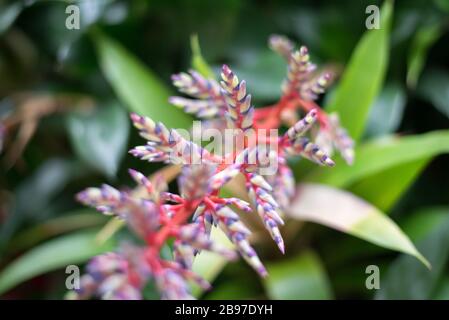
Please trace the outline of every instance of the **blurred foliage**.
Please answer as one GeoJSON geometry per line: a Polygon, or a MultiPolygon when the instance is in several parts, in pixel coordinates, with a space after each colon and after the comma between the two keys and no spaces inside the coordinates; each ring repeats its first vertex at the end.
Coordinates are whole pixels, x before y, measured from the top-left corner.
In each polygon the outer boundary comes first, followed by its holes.
{"type": "MultiPolygon", "coordinates": [[[[285,34],[309,48],[313,59],[340,72],[341,78],[323,99],[324,106],[341,114],[342,122],[358,140],[355,164],[350,168],[337,158],[337,166],[330,170],[313,168],[302,161],[292,164],[297,180],[330,185],[336,193],[359,198],[351,204],[367,203],[381,223],[365,223],[374,239],[388,239],[382,235],[400,226],[404,232],[400,236],[416,242],[418,250],[433,264],[431,272],[414,258],[396,253],[316,224],[291,219],[284,229],[287,251],[285,258],[276,252],[272,243],[258,242],[257,247],[270,272],[270,278],[260,280],[242,261],[226,264],[212,256],[200,255],[197,270],[214,280],[214,290],[201,296],[208,299],[251,298],[296,299],[362,298],[449,299],[448,262],[449,172],[447,168],[449,147],[449,32],[449,0],[377,1],[324,0],[316,1],[239,1],[85,0],[73,1],[80,7],[81,29],[72,31],[65,27],[67,1],[45,0],[19,1],[0,0],[0,119],[8,131],[0,160],[0,295],[4,298],[62,298],[65,291],[65,265],[81,264],[94,254],[111,249],[114,241],[98,242],[96,232],[107,220],[94,211],[81,209],[72,196],[80,189],[106,181],[117,186],[131,185],[125,169],[131,166],[149,175],[160,168],[126,156],[126,151],[140,140],[130,128],[127,113],[131,111],[148,115],[172,127],[189,128],[192,119],[168,103],[170,74],[191,68],[210,75],[223,63],[229,63],[241,78],[246,80],[256,106],[273,103],[280,95],[279,86],[285,74],[285,63],[267,48],[266,41],[271,33],[285,34]],[[365,30],[366,6],[372,4],[382,7],[381,30],[365,30]],[[366,265],[379,265],[381,272],[381,289],[377,292],[365,288],[366,265]]],[[[388,247],[366,236],[367,229],[346,232],[388,247]]],[[[145,290],[145,298],[157,298],[151,282],[145,290]]],[[[122,229],[117,237],[127,239],[132,236],[122,229]]]]}

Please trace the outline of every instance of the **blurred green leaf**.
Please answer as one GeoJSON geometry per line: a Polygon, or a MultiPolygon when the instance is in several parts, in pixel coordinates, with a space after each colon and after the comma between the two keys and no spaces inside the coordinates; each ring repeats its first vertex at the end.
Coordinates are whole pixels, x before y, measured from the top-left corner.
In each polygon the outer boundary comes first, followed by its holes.
{"type": "Polygon", "coordinates": [[[246,79],[248,90],[258,101],[274,100],[279,98],[281,93],[281,84],[286,75],[287,65],[282,57],[270,50],[262,50],[256,54],[253,59],[242,65],[238,65],[232,68],[240,79],[246,79]]]}
{"type": "Polygon", "coordinates": [[[67,126],[71,142],[75,152],[79,158],[93,168],[103,173],[109,177],[115,176],[119,167],[120,161],[126,153],[129,131],[129,120],[125,111],[117,103],[107,103],[102,107],[98,108],[91,114],[71,113],[68,118],[67,126]]]}
{"type": "Polygon", "coordinates": [[[104,225],[103,224],[108,220],[105,216],[100,214],[92,209],[78,209],[55,218],[46,221],[40,224],[31,227],[21,232],[11,240],[11,245],[8,249],[16,252],[23,250],[51,237],[79,229],[104,225]]]}
{"type": "Polygon", "coordinates": [[[405,91],[402,86],[396,83],[387,83],[370,109],[365,136],[372,137],[379,136],[394,132],[400,125],[403,115],[406,99],[405,91]]]}
{"type": "Polygon", "coordinates": [[[436,225],[432,232],[419,242],[417,246],[420,251],[424,253],[432,265],[431,273],[415,260],[407,256],[401,256],[395,260],[388,270],[387,274],[381,277],[381,284],[380,289],[376,295],[376,299],[430,299],[438,284],[440,277],[444,274],[444,269],[449,257],[449,252],[447,249],[449,246],[449,216],[443,222],[436,225]]]}
{"type": "MultiPolygon", "coordinates": [[[[205,279],[210,282],[214,280],[222,270],[229,261],[223,257],[211,252],[203,250],[195,259],[193,265],[192,270],[196,273],[200,275],[205,279]]],[[[226,236],[221,230],[217,228],[213,228],[211,234],[211,239],[223,246],[230,248],[233,248],[234,245],[230,242],[226,236]]],[[[192,291],[195,296],[200,295],[203,290],[199,287],[195,286],[192,291]]]]}
{"type": "Polygon", "coordinates": [[[0,7],[0,35],[4,32],[11,26],[22,11],[25,5],[21,2],[17,1],[12,3],[6,4],[1,4],[0,7]]]}
{"type": "Polygon", "coordinates": [[[36,276],[65,267],[71,264],[83,263],[93,256],[113,249],[113,242],[108,242],[99,246],[95,241],[96,232],[90,232],[83,231],[60,237],[38,246],[20,256],[1,271],[0,276],[0,294],[4,293],[19,284],[36,276]]]}
{"type": "Polygon", "coordinates": [[[9,238],[23,221],[27,218],[27,222],[35,222],[44,219],[50,215],[49,208],[57,195],[62,192],[71,179],[77,175],[79,168],[77,163],[65,159],[55,158],[50,158],[35,170],[32,175],[23,181],[14,191],[15,197],[13,210],[10,218],[3,223],[0,228],[0,246],[2,250],[9,238]]]}
{"type": "Polygon", "coordinates": [[[348,190],[371,203],[381,210],[387,213],[402,195],[415,180],[426,166],[430,160],[430,158],[426,158],[401,164],[372,175],[361,180],[350,186],[348,190]]]}
{"type": "Polygon", "coordinates": [[[345,188],[363,179],[400,165],[422,159],[429,159],[439,154],[449,152],[449,130],[440,130],[423,134],[400,137],[394,136],[389,136],[371,141],[356,147],[356,161],[352,166],[338,165],[330,170],[316,170],[306,177],[306,181],[313,181],[331,185],[335,187],[345,188]]]}
{"type": "Polygon", "coordinates": [[[416,249],[413,244],[409,239],[394,222],[379,210],[363,200],[348,192],[333,188],[328,186],[316,184],[300,184],[297,190],[298,198],[292,201],[289,210],[285,213],[290,217],[306,221],[310,221],[321,224],[352,235],[386,248],[406,253],[414,256],[425,265],[429,266],[427,261],[416,249]]]}
{"type": "Polygon", "coordinates": [[[407,61],[408,68],[407,73],[407,83],[408,87],[413,88],[416,86],[419,77],[424,67],[426,60],[428,51],[431,47],[439,38],[442,34],[442,30],[443,31],[441,22],[437,22],[422,26],[416,33],[413,39],[407,61]]]}
{"type": "Polygon", "coordinates": [[[267,294],[270,299],[301,300],[320,300],[333,299],[329,282],[323,266],[317,255],[311,251],[306,251],[293,258],[267,264],[267,269],[269,276],[263,279],[263,283],[266,289],[267,294]]]}
{"type": "Polygon", "coordinates": [[[197,34],[193,35],[192,35],[190,40],[192,53],[192,60],[191,64],[193,68],[205,77],[208,78],[215,78],[214,72],[213,72],[211,68],[202,56],[198,36],[197,34]]]}
{"type": "Polygon", "coordinates": [[[434,0],[435,5],[441,10],[449,13],[449,2],[446,0],[434,0]]]}
{"type": "Polygon", "coordinates": [[[438,226],[442,224],[449,216],[449,208],[445,207],[426,207],[428,208],[423,208],[415,212],[410,216],[401,224],[402,228],[407,235],[413,240],[420,240],[423,238],[438,226]]]}
{"type": "Polygon", "coordinates": [[[440,112],[449,117],[449,74],[447,71],[439,69],[433,69],[424,73],[418,85],[418,94],[433,104],[440,112]]]}
{"type": "Polygon", "coordinates": [[[103,72],[118,96],[131,111],[150,117],[156,121],[160,121],[169,127],[176,128],[189,128],[191,124],[191,118],[182,111],[168,103],[168,99],[170,92],[163,83],[154,74],[123,47],[118,43],[97,30],[93,33],[93,38],[96,46],[103,72]]]}
{"type": "Polygon", "coordinates": [[[380,14],[381,18],[379,30],[374,29],[366,31],[354,51],[338,87],[334,98],[328,108],[328,112],[338,112],[342,123],[349,133],[355,140],[359,140],[363,133],[368,117],[370,109],[375,99],[381,88],[388,64],[389,38],[389,33],[393,10],[392,1],[385,1],[380,14]]]}
{"type": "Polygon", "coordinates": [[[432,300],[449,300],[449,279],[448,277],[444,277],[444,278],[439,280],[439,284],[437,289],[435,293],[432,297],[432,300]]]}

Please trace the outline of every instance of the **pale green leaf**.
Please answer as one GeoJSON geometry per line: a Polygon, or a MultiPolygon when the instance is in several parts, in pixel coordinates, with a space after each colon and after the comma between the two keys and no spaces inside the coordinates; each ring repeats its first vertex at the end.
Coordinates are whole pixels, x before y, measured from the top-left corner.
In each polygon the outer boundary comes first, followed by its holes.
{"type": "Polygon", "coordinates": [[[386,248],[406,253],[414,256],[427,266],[429,266],[427,261],[416,249],[410,240],[390,218],[373,206],[361,199],[348,192],[333,188],[328,186],[317,184],[299,184],[297,191],[297,197],[286,212],[287,216],[297,219],[318,223],[352,235],[386,248]]]}
{"type": "Polygon", "coordinates": [[[367,30],[359,42],[353,53],[336,92],[335,97],[331,102],[327,110],[331,112],[338,112],[343,126],[347,129],[350,135],[356,140],[360,139],[364,131],[370,109],[381,88],[388,64],[389,38],[390,27],[393,11],[393,6],[391,1],[385,1],[380,14],[381,18],[380,25],[380,29],[375,29],[367,30]]]}
{"type": "Polygon", "coordinates": [[[329,281],[323,266],[318,256],[313,251],[305,251],[298,256],[280,261],[267,264],[267,270],[270,275],[262,280],[265,287],[267,294],[270,299],[294,300],[323,300],[332,299],[332,295],[329,281]]]}
{"type": "Polygon", "coordinates": [[[0,294],[1,294],[11,289],[15,286],[36,276],[65,267],[72,264],[78,264],[84,262],[93,256],[113,249],[113,242],[107,242],[99,246],[95,240],[96,232],[88,232],[84,231],[60,237],[38,246],[20,256],[1,271],[0,276],[0,294]]]}

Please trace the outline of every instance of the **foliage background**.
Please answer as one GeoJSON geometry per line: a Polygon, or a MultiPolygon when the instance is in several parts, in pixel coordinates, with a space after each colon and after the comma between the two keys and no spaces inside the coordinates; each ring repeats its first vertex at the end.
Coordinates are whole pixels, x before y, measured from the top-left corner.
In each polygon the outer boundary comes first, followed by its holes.
{"type": "MultiPolygon", "coordinates": [[[[131,186],[125,168],[132,167],[149,174],[160,168],[157,164],[148,165],[125,154],[128,149],[140,140],[130,127],[126,112],[132,110],[157,116],[172,126],[185,126],[191,121],[166,103],[166,98],[172,91],[169,75],[190,68],[192,56],[190,41],[192,34],[198,34],[204,59],[216,70],[222,63],[228,63],[247,84],[258,106],[275,101],[279,96],[279,87],[286,70],[284,63],[266,48],[267,37],[274,32],[284,34],[309,47],[313,60],[321,64],[329,64],[344,73],[354,50],[365,32],[366,6],[370,4],[382,5],[381,1],[208,1],[108,0],[74,1],[81,7],[81,30],[68,30],[65,26],[67,1],[0,1],[0,118],[4,121],[13,114],[19,119],[7,133],[0,171],[0,296],[6,299],[31,298],[62,298],[65,293],[65,266],[72,263],[81,265],[90,256],[113,247],[115,239],[130,237],[124,230],[101,245],[92,245],[92,239],[107,221],[100,215],[77,204],[72,196],[80,189],[105,182],[118,186],[131,186]],[[144,67],[132,64],[135,57],[144,67]]],[[[431,272],[414,259],[385,249],[317,224],[292,221],[285,232],[288,238],[286,258],[277,253],[272,245],[263,241],[257,245],[272,276],[263,282],[242,262],[227,265],[216,278],[213,291],[199,296],[206,298],[284,298],[291,299],[404,298],[449,299],[448,257],[449,253],[449,174],[448,166],[449,129],[449,33],[449,1],[395,1],[391,28],[387,35],[388,65],[380,93],[372,100],[360,98],[368,104],[369,116],[361,143],[396,134],[400,136],[416,135],[417,139],[395,153],[398,160],[392,164],[379,152],[371,161],[385,166],[383,170],[370,172],[346,184],[334,177],[332,184],[355,193],[391,216],[433,265],[431,272]],[[365,289],[365,268],[373,263],[381,269],[381,291],[365,289]],[[421,142],[419,134],[445,129],[437,139],[421,142]]],[[[376,76],[369,58],[357,67],[358,74],[368,80],[376,76]]],[[[310,168],[301,164],[294,164],[297,176],[306,179],[310,168]]],[[[322,105],[331,105],[335,90],[331,90],[323,99],[322,105]]],[[[145,293],[147,298],[157,298],[150,284],[145,293]]],[[[347,99],[355,99],[358,92],[349,92],[347,99]]],[[[362,168],[371,164],[360,163],[362,168]]]]}

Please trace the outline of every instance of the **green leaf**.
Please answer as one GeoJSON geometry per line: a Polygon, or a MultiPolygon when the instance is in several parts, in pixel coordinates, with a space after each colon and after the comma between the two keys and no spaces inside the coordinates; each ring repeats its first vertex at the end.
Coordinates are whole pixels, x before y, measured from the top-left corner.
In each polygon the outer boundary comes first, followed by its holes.
{"type": "Polygon", "coordinates": [[[391,208],[419,175],[426,166],[430,160],[430,158],[426,158],[401,164],[385,170],[381,172],[365,178],[350,186],[348,189],[350,191],[374,205],[381,210],[388,213],[391,208]]]}
{"type": "Polygon", "coordinates": [[[20,256],[1,271],[0,276],[0,294],[1,294],[11,289],[15,286],[36,276],[65,267],[71,264],[76,264],[84,262],[93,256],[113,249],[113,243],[109,242],[99,246],[95,241],[96,232],[88,232],[84,231],[60,237],[36,247],[20,256]]]}
{"type": "Polygon", "coordinates": [[[281,84],[285,77],[287,67],[283,58],[277,54],[270,50],[262,50],[254,55],[253,59],[249,59],[246,64],[234,66],[233,69],[240,79],[244,79],[247,83],[248,91],[252,93],[255,99],[261,101],[274,100],[279,98],[281,93],[281,84]]]}
{"type": "Polygon", "coordinates": [[[201,53],[201,51],[198,36],[197,34],[191,36],[190,40],[192,53],[192,59],[191,64],[193,68],[205,77],[208,78],[215,78],[214,72],[212,70],[203,57],[201,53]]]}
{"type": "Polygon", "coordinates": [[[170,92],[162,82],[158,79],[156,75],[147,68],[118,43],[97,30],[93,33],[93,38],[96,46],[102,70],[108,80],[115,91],[117,95],[130,110],[139,114],[151,117],[153,120],[162,122],[167,126],[173,128],[189,128],[191,124],[191,118],[182,111],[168,103],[168,99],[170,92]]]}
{"type": "Polygon", "coordinates": [[[405,91],[399,83],[387,83],[370,110],[365,136],[372,137],[379,136],[394,132],[400,125],[403,115],[406,99],[405,91]]]}
{"type": "Polygon", "coordinates": [[[110,103],[103,107],[96,109],[93,114],[71,113],[68,118],[67,126],[71,142],[75,152],[79,158],[93,168],[105,174],[109,177],[113,177],[117,172],[121,160],[126,153],[129,131],[129,124],[130,122],[126,113],[120,106],[114,103],[110,103]]]}
{"type": "Polygon", "coordinates": [[[316,184],[299,184],[297,191],[298,197],[292,201],[290,208],[286,213],[289,217],[302,220],[315,222],[355,236],[380,246],[390,249],[406,253],[414,256],[424,264],[429,267],[427,260],[418,252],[410,240],[390,218],[373,206],[361,199],[348,192],[333,188],[328,186],[316,184]]]}
{"type": "Polygon", "coordinates": [[[343,126],[347,129],[349,133],[355,140],[359,140],[363,133],[368,117],[370,109],[374,101],[382,86],[388,63],[389,39],[390,26],[392,18],[393,6],[391,1],[385,1],[380,14],[381,18],[380,25],[380,29],[367,30],[356,47],[342,78],[334,98],[328,108],[328,112],[338,112],[343,126]]]}
{"type": "MultiPolygon", "coordinates": [[[[196,273],[200,275],[205,279],[210,282],[214,280],[226,265],[229,261],[223,257],[211,252],[203,250],[195,259],[193,265],[192,270],[196,273]]],[[[234,246],[228,239],[224,233],[218,228],[213,228],[211,234],[211,238],[214,242],[218,243],[222,246],[229,248],[233,248],[234,246]]],[[[195,296],[201,295],[202,288],[195,286],[192,291],[195,296]]]]}
{"type": "Polygon", "coordinates": [[[427,56],[428,51],[433,44],[439,39],[443,32],[443,30],[441,22],[438,22],[422,26],[416,33],[413,39],[407,62],[408,67],[407,74],[407,84],[410,88],[414,88],[416,85],[419,77],[424,67],[427,56]]]}
{"type": "Polygon", "coordinates": [[[413,240],[420,240],[424,237],[439,225],[443,223],[449,215],[449,208],[445,207],[427,207],[419,210],[415,212],[409,217],[401,224],[402,228],[407,235],[413,240]]]}
{"type": "Polygon", "coordinates": [[[400,165],[423,159],[429,159],[439,154],[445,153],[449,152],[449,130],[440,130],[423,134],[400,137],[394,136],[390,136],[368,142],[356,148],[356,160],[353,166],[347,166],[339,162],[336,167],[329,170],[317,170],[306,177],[306,181],[313,181],[331,185],[336,187],[345,188],[363,179],[400,165]]]}
{"type": "Polygon", "coordinates": [[[424,73],[419,83],[417,91],[419,95],[433,104],[440,112],[449,117],[449,73],[443,70],[437,69],[433,69],[424,73]]]}
{"type": "Polygon", "coordinates": [[[431,299],[434,300],[449,300],[449,278],[447,277],[446,277],[439,281],[439,284],[435,294],[433,295],[431,299]]]}
{"type": "Polygon", "coordinates": [[[0,7],[0,34],[4,33],[14,22],[19,15],[22,11],[25,5],[21,2],[17,1],[9,4],[2,4],[0,7]]]}
{"type": "Polygon", "coordinates": [[[103,224],[108,220],[105,216],[100,214],[92,209],[79,209],[72,212],[63,214],[60,216],[46,221],[40,224],[31,227],[20,233],[11,240],[8,250],[20,251],[33,246],[33,245],[51,237],[79,229],[104,225],[103,224]]]}
{"type": "Polygon", "coordinates": [[[449,258],[449,252],[447,249],[449,246],[449,216],[444,221],[436,226],[425,238],[418,242],[417,248],[424,253],[432,265],[431,273],[415,260],[407,256],[401,256],[397,259],[393,263],[386,274],[381,279],[381,283],[380,290],[377,292],[376,299],[430,299],[440,281],[440,277],[444,274],[444,270],[449,258]]]}
{"type": "Polygon", "coordinates": [[[286,259],[275,263],[271,263],[267,264],[267,270],[270,275],[262,280],[265,287],[267,294],[270,299],[300,300],[323,300],[332,299],[332,295],[330,285],[323,266],[317,255],[311,251],[305,251],[298,256],[290,259],[286,259]]]}

